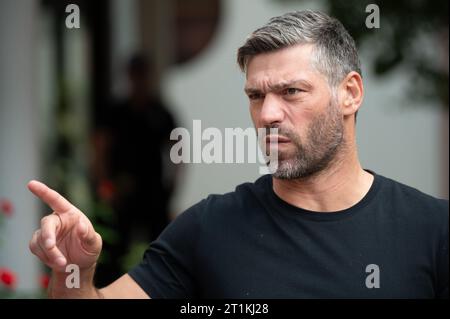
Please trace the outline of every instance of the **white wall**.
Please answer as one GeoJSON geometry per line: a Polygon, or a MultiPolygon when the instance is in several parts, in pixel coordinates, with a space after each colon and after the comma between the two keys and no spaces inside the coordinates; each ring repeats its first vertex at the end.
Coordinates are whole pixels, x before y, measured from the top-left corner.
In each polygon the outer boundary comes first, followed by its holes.
{"type": "Polygon", "coordinates": [[[37,259],[29,252],[28,243],[38,224],[39,212],[36,201],[26,187],[28,181],[37,176],[38,154],[36,135],[36,109],[37,103],[35,93],[35,73],[29,70],[35,70],[34,61],[36,27],[37,1],[31,0],[2,0],[0,12],[0,38],[2,42],[0,50],[0,197],[5,197],[11,200],[14,206],[14,213],[12,217],[7,223],[5,229],[0,229],[0,234],[3,241],[0,245],[0,266],[11,268],[18,276],[18,290],[22,292],[35,290],[39,282],[37,259]]]}
{"type": "Polygon", "coordinates": [[[111,0],[111,10],[110,14],[111,22],[111,65],[113,78],[112,85],[112,94],[119,96],[125,94],[127,88],[126,83],[125,69],[124,64],[131,55],[140,49],[140,43],[138,35],[138,11],[137,0],[111,0]]]}
{"type": "MultiPolygon", "coordinates": [[[[199,56],[187,64],[173,68],[166,77],[162,86],[165,97],[179,117],[182,126],[191,128],[193,119],[201,119],[204,127],[217,127],[221,129],[228,127],[252,127],[248,111],[247,101],[243,93],[244,79],[235,62],[236,51],[249,33],[266,22],[271,17],[296,9],[320,9],[304,5],[282,4],[269,0],[228,0],[223,2],[224,7],[223,18],[217,36],[206,50],[199,56]]],[[[364,167],[374,170],[378,173],[398,180],[436,196],[440,195],[439,184],[438,138],[439,114],[428,106],[413,111],[406,105],[401,105],[402,87],[406,81],[399,75],[391,79],[376,80],[369,74],[365,76],[366,98],[363,108],[359,113],[358,128],[358,138],[361,160],[364,167]]],[[[237,184],[247,181],[254,181],[258,176],[258,164],[188,164],[174,203],[174,211],[178,213],[211,193],[223,193],[233,190],[237,184]]]]}
{"type": "Polygon", "coordinates": [[[363,166],[371,169],[378,173],[406,184],[437,197],[442,196],[440,175],[441,169],[440,154],[441,132],[440,128],[441,122],[440,118],[441,114],[438,110],[437,105],[428,104],[416,105],[404,98],[404,88],[408,83],[401,73],[381,79],[375,79],[369,74],[365,81],[366,95],[363,107],[358,114],[357,135],[360,157],[363,166]]]}

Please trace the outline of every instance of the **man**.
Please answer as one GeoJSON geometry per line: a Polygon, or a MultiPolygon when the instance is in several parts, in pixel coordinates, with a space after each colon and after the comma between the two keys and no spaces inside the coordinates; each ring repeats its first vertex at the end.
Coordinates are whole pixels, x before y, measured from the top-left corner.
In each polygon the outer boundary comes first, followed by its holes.
{"type": "Polygon", "coordinates": [[[45,217],[30,243],[30,250],[54,270],[49,297],[85,297],[177,298],[194,297],[223,298],[427,298],[448,297],[448,202],[433,198],[409,187],[362,168],[358,159],[355,138],[356,114],[363,101],[363,85],[358,57],[354,42],[340,22],[320,12],[302,11],[290,13],[271,19],[268,24],[253,32],[238,52],[238,63],[246,75],[245,93],[249,96],[251,117],[256,128],[278,128],[278,135],[268,139],[278,142],[278,169],[274,174],[261,177],[256,182],[239,185],[234,192],[220,196],[212,195],[190,208],[167,227],[158,239],[150,245],[141,264],[105,288],[97,290],[92,283],[96,261],[101,251],[101,239],[85,216],[56,192],[37,182],[31,181],[28,188],[53,208],[54,214],[45,217]],[[64,267],[71,263],[79,265],[81,272],[81,288],[69,290],[65,286],[64,267]]]}

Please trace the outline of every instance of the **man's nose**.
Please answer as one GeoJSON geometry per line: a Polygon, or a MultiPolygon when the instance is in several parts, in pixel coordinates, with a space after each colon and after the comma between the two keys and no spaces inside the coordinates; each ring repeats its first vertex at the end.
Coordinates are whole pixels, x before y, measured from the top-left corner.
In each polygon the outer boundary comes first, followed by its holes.
{"type": "Polygon", "coordinates": [[[270,93],[265,96],[262,106],[260,114],[260,118],[262,126],[268,126],[281,123],[283,121],[284,115],[282,103],[279,99],[275,94],[270,93]]]}

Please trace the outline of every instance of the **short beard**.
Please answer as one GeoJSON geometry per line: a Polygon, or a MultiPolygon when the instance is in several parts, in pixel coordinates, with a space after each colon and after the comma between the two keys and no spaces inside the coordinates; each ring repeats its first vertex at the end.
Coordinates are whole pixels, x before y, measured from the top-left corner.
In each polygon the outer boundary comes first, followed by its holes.
{"type": "Polygon", "coordinates": [[[278,126],[278,133],[289,138],[296,147],[293,155],[287,154],[279,153],[278,158],[278,169],[271,175],[276,178],[288,180],[295,179],[304,179],[316,175],[320,172],[328,168],[344,145],[344,130],[343,121],[335,99],[332,99],[326,111],[316,117],[311,123],[307,131],[306,140],[302,143],[299,136],[295,133],[289,130],[284,130],[278,126]]]}

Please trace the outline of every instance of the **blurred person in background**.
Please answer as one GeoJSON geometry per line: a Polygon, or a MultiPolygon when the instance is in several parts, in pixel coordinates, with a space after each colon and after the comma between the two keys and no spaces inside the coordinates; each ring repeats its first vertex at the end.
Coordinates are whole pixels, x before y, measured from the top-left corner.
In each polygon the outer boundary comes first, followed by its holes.
{"type": "Polygon", "coordinates": [[[101,272],[100,282],[112,280],[123,272],[122,264],[133,243],[140,242],[148,243],[154,240],[169,223],[169,209],[170,199],[175,187],[176,166],[168,160],[170,149],[170,133],[175,127],[174,117],[158,95],[151,93],[150,87],[152,78],[152,64],[148,58],[141,54],[136,54],[130,58],[126,68],[129,86],[128,95],[116,101],[106,110],[96,135],[96,178],[101,198],[105,189],[109,189],[109,201],[114,213],[114,220],[110,223],[118,237],[113,244],[107,246],[110,261],[104,265],[105,271],[101,272]]]}

